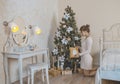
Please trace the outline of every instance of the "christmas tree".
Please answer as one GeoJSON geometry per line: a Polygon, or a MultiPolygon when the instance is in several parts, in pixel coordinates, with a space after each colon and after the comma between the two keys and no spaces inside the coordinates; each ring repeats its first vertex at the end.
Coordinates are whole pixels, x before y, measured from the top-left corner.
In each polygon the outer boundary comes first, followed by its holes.
{"type": "Polygon", "coordinates": [[[58,58],[60,62],[61,63],[57,65],[60,65],[62,69],[64,69],[69,66],[69,68],[73,68],[73,64],[75,60],[70,58],[70,47],[73,47],[80,46],[81,42],[80,44],[80,34],[78,33],[78,29],[76,25],[75,17],[75,13],[73,11],[70,6],[66,6],[68,7],[65,9],[64,17],[63,17],[61,22],[60,23],[59,29],[58,27],[56,34],[55,32],[54,42],[55,46],[55,47],[53,51],[52,52],[53,56],[56,56],[57,60],[58,58]]]}

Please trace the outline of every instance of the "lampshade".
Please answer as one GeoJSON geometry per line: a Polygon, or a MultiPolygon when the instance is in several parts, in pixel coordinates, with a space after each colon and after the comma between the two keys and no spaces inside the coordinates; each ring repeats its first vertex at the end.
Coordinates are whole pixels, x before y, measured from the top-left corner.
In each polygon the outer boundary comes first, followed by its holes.
{"type": "Polygon", "coordinates": [[[17,24],[13,22],[10,22],[9,25],[10,29],[11,27],[11,32],[13,32],[14,33],[19,31],[19,28],[17,24]]]}
{"type": "Polygon", "coordinates": [[[34,29],[35,34],[40,35],[42,31],[41,30],[38,26],[35,26],[34,29]]]}

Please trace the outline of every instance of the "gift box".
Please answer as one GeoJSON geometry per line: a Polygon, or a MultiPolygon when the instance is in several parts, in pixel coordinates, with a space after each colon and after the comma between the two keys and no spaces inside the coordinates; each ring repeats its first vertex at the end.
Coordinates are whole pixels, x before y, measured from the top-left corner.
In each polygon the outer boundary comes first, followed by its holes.
{"type": "Polygon", "coordinates": [[[72,70],[63,70],[62,73],[62,75],[71,75],[72,74],[72,70]]]}
{"type": "Polygon", "coordinates": [[[70,47],[70,58],[79,58],[79,51],[78,47],[70,47]]]}
{"type": "Polygon", "coordinates": [[[77,69],[78,73],[83,74],[83,70],[80,68],[77,69]]]}
{"type": "Polygon", "coordinates": [[[61,69],[59,69],[51,68],[49,71],[49,75],[53,76],[54,77],[60,75],[61,75],[61,69]]]}

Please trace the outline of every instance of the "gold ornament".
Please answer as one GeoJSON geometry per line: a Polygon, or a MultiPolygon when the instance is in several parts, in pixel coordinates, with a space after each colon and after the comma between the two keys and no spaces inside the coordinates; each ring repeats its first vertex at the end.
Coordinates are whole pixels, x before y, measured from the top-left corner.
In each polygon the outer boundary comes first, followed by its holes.
{"type": "Polygon", "coordinates": [[[71,38],[69,37],[66,39],[69,41],[71,41],[71,38]]]}

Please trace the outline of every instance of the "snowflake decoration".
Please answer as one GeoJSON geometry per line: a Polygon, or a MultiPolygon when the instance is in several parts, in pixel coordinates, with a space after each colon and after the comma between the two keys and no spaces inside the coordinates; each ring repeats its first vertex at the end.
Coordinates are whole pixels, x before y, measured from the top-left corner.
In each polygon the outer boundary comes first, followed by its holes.
{"type": "Polygon", "coordinates": [[[74,28],[71,27],[67,28],[67,32],[70,33],[70,32],[74,30],[72,29],[74,28]]]}
{"type": "Polygon", "coordinates": [[[64,37],[62,40],[62,44],[63,44],[67,45],[68,43],[68,42],[64,37]]]}
{"type": "Polygon", "coordinates": [[[61,37],[61,34],[59,30],[56,34],[57,37],[61,37]]]}
{"type": "Polygon", "coordinates": [[[65,13],[64,17],[67,21],[69,19],[70,15],[71,14],[67,14],[65,13]]]}
{"type": "Polygon", "coordinates": [[[75,40],[79,40],[79,37],[75,36],[75,38],[74,36],[75,40]]]}
{"type": "Polygon", "coordinates": [[[65,57],[63,56],[62,55],[61,60],[64,61],[65,57]]]}
{"type": "Polygon", "coordinates": [[[57,50],[56,48],[52,51],[54,55],[57,55],[58,53],[58,48],[57,50]]]}
{"type": "Polygon", "coordinates": [[[64,62],[65,57],[64,56],[60,56],[62,57],[59,57],[59,61],[64,62]]]}

